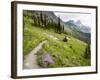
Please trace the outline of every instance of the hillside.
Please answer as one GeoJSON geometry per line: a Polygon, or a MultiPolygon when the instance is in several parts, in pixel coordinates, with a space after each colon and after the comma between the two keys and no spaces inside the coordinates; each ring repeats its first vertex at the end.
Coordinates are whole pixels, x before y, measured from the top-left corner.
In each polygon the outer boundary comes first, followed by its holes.
{"type": "Polygon", "coordinates": [[[89,54],[91,53],[87,54],[88,49],[86,52],[87,47],[87,43],[84,42],[70,35],[65,33],[65,26],[62,21],[51,12],[32,11],[24,11],[23,17],[24,27],[23,44],[23,52],[24,56],[28,55],[32,50],[42,42],[45,41],[47,41],[40,50],[36,53],[37,57],[37,63],[41,68],[52,67],[66,67],[85,66],[89,66],[90,64],[90,58],[86,58],[87,55],[91,55],[89,54]],[[66,37],[64,36],[67,36],[67,41],[65,42],[62,40],[66,37]]]}
{"type": "Polygon", "coordinates": [[[91,38],[90,32],[91,32],[89,27],[86,26],[81,23],[82,22],[78,20],[76,23],[72,20],[68,20],[70,21],[65,22],[66,26],[72,30],[72,35],[80,40],[81,40],[87,43],[90,42],[90,36],[91,38]]]}

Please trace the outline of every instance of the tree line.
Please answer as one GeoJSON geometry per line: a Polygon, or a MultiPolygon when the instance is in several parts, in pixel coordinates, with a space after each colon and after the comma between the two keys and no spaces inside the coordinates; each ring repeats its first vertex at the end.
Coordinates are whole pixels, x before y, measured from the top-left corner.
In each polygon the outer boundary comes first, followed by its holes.
{"type": "Polygon", "coordinates": [[[57,21],[56,22],[51,18],[49,18],[51,17],[47,15],[49,14],[44,13],[41,11],[35,12],[37,11],[24,11],[24,16],[28,17],[28,18],[32,19],[32,24],[31,22],[32,25],[46,29],[51,29],[49,28],[53,29],[56,33],[60,33],[59,34],[64,32],[64,25],[61,24],[61,20],[60,17],[57,17],[57,21]]]}

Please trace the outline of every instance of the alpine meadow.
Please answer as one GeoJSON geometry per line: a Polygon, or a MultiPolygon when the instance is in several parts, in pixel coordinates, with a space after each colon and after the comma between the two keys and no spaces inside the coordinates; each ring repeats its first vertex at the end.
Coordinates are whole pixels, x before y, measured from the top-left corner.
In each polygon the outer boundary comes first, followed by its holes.
{"type": "Polygon", "coordinates": [[[86,14],[82,13],[84,14],[74,13],[61,12],[47,11],[43,11],[27,10],[23,10],[23,57],[24,55],[23,62],[23,68],[26,69],[44,68],[53,68],[66,67],[91,66],[91,40],[91,27],[83,23],[82,20],[76,19],[74,16],[73,18],[73,14],[82,16],[86,14]],[[69,16],[70,13],[71,18],[67,17],[69,16]],[[66,16],[63,15],[65,14],[66,16]],[[73,19],[74,17],[75,19],[73,19]]]}

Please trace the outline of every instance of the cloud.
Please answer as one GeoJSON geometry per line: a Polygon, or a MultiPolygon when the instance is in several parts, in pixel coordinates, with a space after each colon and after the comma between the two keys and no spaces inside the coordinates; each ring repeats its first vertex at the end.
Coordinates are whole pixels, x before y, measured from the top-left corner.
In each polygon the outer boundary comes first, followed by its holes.
{"type": "Polygon", "coordinates": [[[67,12],[69,13],[65,12],[67,13],[63,12],[65,13],[61,12],[54,12],[55,15],[59,17],[65,22],[69,20],[74,20],[76,22],[78,20],[79,20],[85,25],[91,27],[91,14],[80,13],[76,13],[72,12],[74,13],[71,13],[67,12]]]}

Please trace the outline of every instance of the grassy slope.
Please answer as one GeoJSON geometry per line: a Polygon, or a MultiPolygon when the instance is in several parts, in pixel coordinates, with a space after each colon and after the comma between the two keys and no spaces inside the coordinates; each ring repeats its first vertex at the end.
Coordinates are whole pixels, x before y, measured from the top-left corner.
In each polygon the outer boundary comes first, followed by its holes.
{"type": "MultiPolygon", "coordinates": [[[[55,64],[47,66],[50,67],[61,67],[59,66],[63,67],[61,66],[65,67],[68,66],[66,67],[71,66],[83,66],[90,65],[90,61],[87,59],[86,59],[83,57],[85,52],[86,44],[83,42],[70,36],[69,35],[70,40],[67,41],[69,42],[65,42],[61,41],[62,38],[64,38],[65,34],[60,34],[56,33],[52,30],[43,29],[35,26],[32,26],[31,23],[32,21],[31,20],[26,18],[25,21],[26,22],[24,28],[24,44],[23,42],[24,46],[23,44],[24,48],[24,55],[28,54],[33,48],[41,42],[45,40],[47,40],[47,43],[43,46],[43,50],[41,50],[44,51],[45,51],[51,55],[52,56],[55,63],[55,64]],[[48,36],[49,35],[52,35],[58,38],[59,40],[55,40],[51,38],[48,36]],[[49,34],[47,36],[43,33],[49,34]]],[[[38,58],[39,60],[37,61],[41,61],[42,58],[44,54],[43,53],[43,52],[42,53],[42,54],[40,54],[39,53],[38,58]]],[[[42,62],[39,63],[42,64],[42,62]]],[[[40,53],[41,53],[41,52],[40,50],[40,53]]]]}

